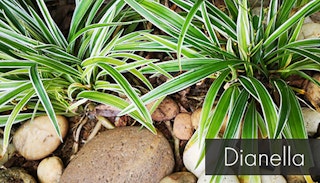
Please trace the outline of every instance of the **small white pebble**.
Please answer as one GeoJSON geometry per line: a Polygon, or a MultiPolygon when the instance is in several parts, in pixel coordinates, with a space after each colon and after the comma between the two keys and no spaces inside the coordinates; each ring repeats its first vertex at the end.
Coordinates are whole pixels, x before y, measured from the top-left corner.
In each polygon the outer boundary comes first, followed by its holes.
{"type": "Polygon", "coordinates": [[[49,157],[42,160],[38,166],[37,170],[37,174],[38,178],[41,183],[59,183],[61,176],[63,172],[63,168],[64,168],[62,161],[59,157],[53,156],[54,157],[49,157]]]}

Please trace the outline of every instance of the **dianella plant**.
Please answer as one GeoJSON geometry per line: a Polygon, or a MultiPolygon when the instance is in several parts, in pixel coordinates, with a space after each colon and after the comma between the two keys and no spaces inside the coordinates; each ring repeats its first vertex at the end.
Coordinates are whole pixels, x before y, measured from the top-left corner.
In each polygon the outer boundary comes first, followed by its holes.
{"type": "Polygon", "coordinates": [[[29,1],[7,0],[0,0],[0,114],[0,126],[4,127],[4,139],[3,154],[8,144],[10,132],[13,124],[41,115],[47,114],[60,137],[60,132],[56,118],[56,114],[69,115],[74,115],[77,107],[91,101],[108,105],[121,109],[133,104],[135,109],[128,114],[155,134],[155,129],[148,111],[139,96],[141,92],[133,85],[133,81],[140,84],[146,91],[151,90],[152,86],[143,74],[137,68],[150,64],[155,60],[147,60],[138,55],[134,54],[138,50],[134,43],[141,38],[141,33],[131,31],[136,29],[139,23],[144,20],[121,0],[113,0],[107,3],[103,0],[92,1],[82,0],[75,0],[76,5],[72,18],[68,35],[63,35],[50,15],[44,0],[40,0],[33,4],[29,1]]]}
{"type": "MultiPolygon", "coordinates": [[[[313,0],[309,2],[272,0],[267,7],[260,6],[258,13],[254,14],[251,5],[245,0],[226,0],[221,8],[216,6],[210,1],[198,0],[170,0],[170,2],[178,6],[182,11],[176,12],[165,6],[155,1],[147,0],[138,1],[134,0],[125,0],[130,6],[159,29],[166,33],[166,35],[155,35],[148,33],[143,33],[146,40],[160,45],[169,51],[177,53],[177,58],[170,61],[154,64],[164,72],[180,72],[180,75],[171,79],[141,97],[142,101],[147,103],[163,96],[177,92],[201,81],[206,78],[215,78],[205,97],[199,127],[191,140],[200,140],[200,148],[204,148],[205,139],[217,138],[220,130],[226,118],[226,129],[222,135],[224,139],[241,138],[258,138],[259,133],[264,138],[276,139],[283,138],[290,138],[304,139],[308,138],[305,128],[298,96],[299,90],[288,83],[290,76],[297,76],[320,84],[308,75],[309,71],[320,72],[320,62],[319,51],[320,39],[297,40],[301,28],[304,22],[305,17],[319,10],[320,6],[320,0],[313,0]]],[[[141,69],[142,73],[155,73],[160,71],[148,66],[141,69]]],[[[133,104],[123,111],[128,112],[134,110],[133,104]]],[[[260,4],[264,4],[262,0],[260,4]]]]}

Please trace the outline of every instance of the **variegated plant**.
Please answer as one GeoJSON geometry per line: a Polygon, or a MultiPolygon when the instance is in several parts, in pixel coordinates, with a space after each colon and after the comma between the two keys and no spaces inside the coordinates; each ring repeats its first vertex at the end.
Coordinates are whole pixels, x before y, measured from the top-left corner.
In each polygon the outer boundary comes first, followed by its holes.
{"type": "Polygon", "coordinates": [[[140,91],[132,86],[129,78],[134,78],[142,83],[147,90],[151,90],[152,86],[143,74],[137,68],[151,63],[155,60],[148,60],[134,53],[140,49],[134,43],[140,40],[141,32],[131,32],[138,24],[144,20],[121,0],[113,0],[107,3],[103,0],[92,1],[88,0],[76,0],[76,6],[71,20],[69,33],[66,39],[51,17],[44,0],[40,0],[31,6],[31,1],[5,0],[0,0],[0,113],[0,126],[5,127],[4,134],[4,151],[8,145],[11,128],[14,123],[20,122],[35,116],[47,114],[50,118],[59,136],[60,132],[56,119],[55,114],[73,115],[73,110],[89,100],[123,109],[129,105],[129,101],[121,98],[117,94],[124,94],[137,109],[129,114],[151,131],[155,132],[151,117],[143,102],[139,97],[140,91]]]}
{"type": "MultiPolygon", "coordinates": [[[[226,116],[228,116],[227,125],[222,138],[258,138],[258,132],[265,138],[294,138],[303,139],[308,138],[305,128],[296,88],[287,83],[289,76],[296,75],[317,83],[308,75],[308,71],[320,72],[320,66],[319,47],[320,39],[297,40],[304,18],[320,9],[320,0],[313,0],[304,5],[302,1],[285,1],[275,0],[271,1],[268,7],[261,7],[258,15],[252,14],[252,8],[246,0],[224,0],[225,9],[219,9],[211,1],[197,0],[170,0],[171,3],[177,5],[183,12],[178,13],[159,3],[151,0],[125,0],[131,7],[158,28],[165,32],[166,36],[144,33],[145,39],[161,46],[164,51],[177,53],[177,59],[156,64],[157,70],[150,66],[141,69],[141,73],[158,73],[161,68],[163,74],[171,72],[183,72],[178,76],[171,79],[141,97],[142,101],[146,103],[179,91],[199,82],[208,77],[216,78],[208,91],[204,101],[199,128],[191,140],[200,139],[200,148],[204,148],[204,140],[217,137],[226,116]],[[213,110],[212,110],[216,100],[217,102],[213,110]]],[[[121,113],[124,114],[133,111],[135,107],[131,105],[121,113]]],[[[221,180],[219,175],[215,181],[221,180]]],[[[254,181],[259,181],[259,175],[254,181]]]]}

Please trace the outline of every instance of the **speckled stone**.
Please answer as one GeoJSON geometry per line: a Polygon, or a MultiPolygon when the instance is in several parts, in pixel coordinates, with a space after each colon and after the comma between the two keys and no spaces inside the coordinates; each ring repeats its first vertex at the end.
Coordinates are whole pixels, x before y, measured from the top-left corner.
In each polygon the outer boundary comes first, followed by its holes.
{"type": "Polygon", "coordinates": [[[83,182],[90,183],[104,182],[121,183],[129,182],[150,183],[157,183],[164,177],[172,172],[174,165],[173,153],[169,143],[166,139],[159,131],[157,135],[153,134],[146,129],[139,130],[141,129],[138,127],[123,127],[112,130],[104,131],[93,139],[81,149],[65,170],[61,178],[61,183],[83,182]]]}

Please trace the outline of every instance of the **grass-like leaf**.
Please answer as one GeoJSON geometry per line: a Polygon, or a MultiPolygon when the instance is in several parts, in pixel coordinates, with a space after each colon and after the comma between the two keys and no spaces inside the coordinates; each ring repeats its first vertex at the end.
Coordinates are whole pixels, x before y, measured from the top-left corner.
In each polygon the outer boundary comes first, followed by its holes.
{"type": "Polygon", "coordinates": [[[241,136],[242,139],[257,139],[258,137],[258,121],[256,107],[254,101],[251,101],[249,104],[248,108],[247,106],[247,111],[243,120],[243,124],[241,136]]]}
{"type": "MultiPolygon", "coordinates": [[[[171,94],[175,92],[183,89],[192,85],[214,73],[218,71],[222,71],[228,69],[229,64],[230,65],[239,65],[244,63],[237,61],[226,61],[224,62],[219,62],[206,65],[204,65],[193,70],[191,70],[161,85],[156,88],[143,96],[142,95],[142,100],[146,103],[148,103],[160,97],[171,94]]],[[[120,113],[125,114],[132,110],[133,110],[132,105],[129,105],[131,106],[120,113]]]]}
{"type": "Polygon", "coordinates": [[[277,108],[272,98],[269,93],[266,89],[264,85],[254,78],[242,77],[238,78],[241,80],[246,80],[250,82],[252,86],[253,87],[246,87],[246,90],[251,93],[252,95],[257,97],[256,99],[260,104],[262,108],[264,118],[267,124],[268,130],[268,136],[274,138],[275,136],[276,125],[278,120],[277,109],[277,108]],[[254,88],[254,92],[253,94],[253,90],[254,88]]]}
{"type": "Polygon", "coordinates": [[[74,35],[75,35],[83,18],[88,10],[90,10],[91,5],[95,2],[91,1],[80,1],[77,5],[74,13],[70,24],[70,26],[71,24],[68,38],[69,36],[69,42],[73,36],[74,35]]]}
{"type": "Polygon", "coordinates": [[[292,26],[296,23],[303,17],[309,14],[317,8],[318,8],[320,1],[320,0],[312,0],[302,8],[295,14],[291,17],[278,28],[265,40],[264,45],[266,47],[270,46],[270,44],[278,38],[281,34],[285,32],[292,26]]]}
{"type": "Polygon", "coordinates": [[[4,131],[3,142],[2,155],[4,155],[7,149],[9,143],[9,139],[12,126],[16,120],[21,110],[35,93],[35,92],[36,91],[32,90],[25,95],[13,109],[10,115],[7,120],[6,124],[5,125],[4,131]]]}
{"type": "Polygon", "coordinates": [[[2,106],[7,103],[9,102],[17,96],[27,90],[31,88],[32,88],[32,87],[31,83],[26,83],[12,90],[7,91],[1,95],[0,100],[0,106],[2,106]]]}
{"type": "Polygon", "coordinates": [[[135,92],[132,87],[129,83],[125,78],[124,76],[120,74],[117,70],[112,67],[108,65],[103,63],[99,63],[98,65],[109,73],[112,78],[118,83],[128,97],[135,106],[137,111],[144,117],[144,121],[143,124],[145,124],[148,129],[154,133],[156,133],[156,131],[153,125],[153,124],[150,113],[148,111],[146,107],[142,101],[139,97],[135,92]]]}
{"type": "Polygon", "coordinates": [[[285,138],[289,138],[306,139],[308,138],[308,136],[306,132],[304,121],[302,114],[301,108],[297,99],[294,93],[291,89],[289,89],[287,94],[290,102],[291,107],[290,114],[288,119],[287,124],[285,127],[286,130],[283,130],[289,132],[289,135],[288,133],[284,133],[285,138]]]}
{"type": "Polygon", "coordinates": [[[202,108],[201,117],[200,115],[198,131],[200,143],[198,144],[202,144],[204,135],[205,128],[206,130],[209,124],[210,123],[208,123],[210,119],[209,118],[213,108],[214,104],[215,100],[216,102],[216,97],[222,85],[226,78],[229,73],[229,70],[226,70],[216,79],[207,92],[202,108]]]}
{"type": "Polygon", "coordinates": [[[197,0],[193,7],[191,8],[181,29],[181,34],[180,32],[178,42],[177,49],[177,53],[179,65],[180,71],[182,71],[181,64],[181,55],[183,44],[184,39],[190,25],[192,20],[201,4],[203,3],[203,0],[197,0]]]}
{"type": "Polygon", "coordinates": [[[67,47],[67,42],[64,37],[62,33],[57,26],[50,15],[49,10],[48,10],[44,1],[45,0],[38,0],[37,2],[40,10],[47,25],[51,33],[51,35],[53,35],[56,40],[56,43],[62,47],[65,48],[67,47]]]}
{"type": "MultiPolygon", "coordinates": [[[[129,103],[123,99],[120,98],[110,94],[92,91],[85,91],[80,93],[79,93],[77,97],[80,98],[84,98],[104,104],[113,106],[119,109],[123,109],[129,105],[129,103]]],[[[134,111],[130,113],[130,116],[137,120],[144,125],[147,129],[156,131],[155,130],[154,127],[148,123],[144,123],[145,121],[143,117],[136,111],[134,111]]]]}
{"type": "Polygon", "coordinates": [[[281,80],[277,80],[276,79],[275,84],[278,90],[280,97],[279,116],[279,120],[278,118],[276,133],[274,137],[275,139],[280,138],[281,133],[288,120],[291,111],[291,107],[289,98],[288,93],[289,93],[289,89],[285,82],[281,80]]]}
{"type": "Polygon", "coordinates": [[[226,129],[223,135],[224,138],[229,139],[235,138],[239,138],[240,127],[241,125],[240,124],[244,114],[245,114],[248,100],[249,96],[249,94],[246,90],[242,90],[240,94],[236,100],[234,106],[230,112],[230,114],[226,129]]]}
{"type": "Polygon", "coordinates": [[[34,66],[30,67],[30,78],[33,86],[36,92],[39,99],[44,107],[47,114],[54,127],[57,134],[61,141],[63,141],[62,138],[60,128],[57,121],[56,116],[54,109],[46,92],[38,72],[37,67],[35,64],[34,66]]]}

